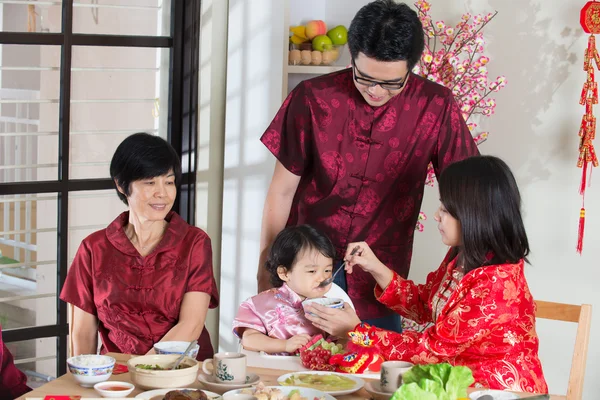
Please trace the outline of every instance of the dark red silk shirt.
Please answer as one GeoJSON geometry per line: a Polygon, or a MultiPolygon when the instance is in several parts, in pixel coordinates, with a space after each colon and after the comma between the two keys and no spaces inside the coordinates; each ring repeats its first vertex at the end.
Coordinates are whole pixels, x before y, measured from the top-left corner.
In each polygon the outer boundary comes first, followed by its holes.
{"type": "MultiPolygon", "coordinates": [[[[128,222],[128,212],[124,212],[105,229],[95,232],[82,241],[68,274],[60,298],[97,317],[102,341],[102,353],[115,352],[130,354],[145,354],[177,323],[183,296],[188,292],[204,292],[211,296],[209,308],[218,307],[218,295],[212,267],[212,252],[210,239],[204,231],[188,224],[173,211],[165,218],[169,223],[162,239],[154,251],[142,258],[125,234],[124,228],[128,222]]],[[[213,351],[208,332],[205,327],[199,340],[200,348],[197,359],[203,359],[212,356],[213,351]]]]}
{"type": "Polygon", "coordinates": [[[2,340],[1,330],[2,330],[0,325],[0,400],[11,400],[23,395],[32,390],[26,385],[27,379],[25,374],[16,368],[12,355],[2,340]]]}
{"type": "MultiPolygon", "coordinates": [[[[339,258],[344,255],[347,243],[366,240],[382,262],[404,277],[408,275],[412,250],[414,232],[421,204],[428,163],[432,162],[437,173],[451,163],[479,153],[449,89],[412,74],[402,92],[381,107],[370,107],[354,85],[351,68],[302,82],[290,93],[261,139],[264,144],[287,169],[302,178],[294,198],[287,225],[310,224],[327,234],[336,246],[339,258]]],[[[374,298],[373,289],[375,283],[371,275],[355,268],[353,274],[348,275],[348,293],[355,304],[360,318],[374,318],[388,315],[392,312],[374,298]]]]}

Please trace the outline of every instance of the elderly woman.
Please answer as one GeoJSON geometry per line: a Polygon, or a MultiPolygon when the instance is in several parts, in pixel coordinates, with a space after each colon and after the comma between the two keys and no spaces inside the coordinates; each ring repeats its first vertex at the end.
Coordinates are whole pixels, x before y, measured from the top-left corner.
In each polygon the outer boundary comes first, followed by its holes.
{"type": "Polygon", "coordinates": [[[105,229],[95,232],[82,241],[68,274],[60,298],[74,306],[72,339],[74,355],[96,353],[98,332],[102,341],[101,353],[114,352],[137,354],[152,352],[153,344],[160,341],[190,341],[198,339],[200,345],[199,360],[211,357],[213,352],[208,332],[204,326],[207,310],[218,306],[218,296],[212,268],[212,255],[210,239],[204,231],[188,224],[171,209],[176,198],[181,178],[180,160],[172,147],[161,138],[144,133],[137,133],[126,138],[117,148],[110,165],[110,173],[120,199],[128,205],[129,210],[121,214],[105,229]]]}

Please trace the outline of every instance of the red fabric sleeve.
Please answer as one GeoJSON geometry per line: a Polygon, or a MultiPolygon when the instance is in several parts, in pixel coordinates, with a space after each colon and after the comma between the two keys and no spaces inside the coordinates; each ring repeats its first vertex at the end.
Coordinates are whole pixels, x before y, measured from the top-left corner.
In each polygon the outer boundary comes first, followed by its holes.
{"type": "Polygon", "coordinates": [[[309,163],[309,152],[310,142],[313,134],[312,129],[312,114],[310,106],[310,102],[305,84],[301,83],[289,94],[260,140],[281,163],[286,169],[296,175],[301,176],[309,163]]]}
{"type": "Polygon", "coordinates": [[[98,315],[94,301],[93,290],[93,281],[91,255],[91,250],[88,241],[84,240],[81,244],[77,252],[69,270],[63,287],[60,295],[60,299],[75,306],[88,313],[94,315],[98,315]]]}
{"type": "Polygon", "coordinates": [[[1,335],[1,326],[0,329],[0,400],[12,400],[32,390],[26,385],[27,379],[26,375],[15,367],[12,355],[2,340],[1,335]]]}
{"type": "Polygon", "coordinates": [[[378,336],[385,338],[380,345],[380,350],[386,359],[401,359],[420,364],[427,363],[451,362],[466,349],[475,346],[484,341],[490,341],[489,336],[498,325],[496,319],[490,319],[486,314],[488,309],[494,309],[495,315],[511,314],[510,305],[504,298],[505,279],[493,273],[481,273],[468,278],[456,298],[451,300],[438,318],[435,324],[421,333],[410,331],[401,334],[378,329],[378,336]]]}
{"type": "Polygon", "coordinates": [[[206,233],[201,232],[194,244],[191,252],[188,278],[186,292],[204,292],[211,296],[209,308],[216,308],[219,303],[217,288],[213,273],[211,240],[206,233]]]}
{"type": "Polygon", "coordinates": [[[448,97],[446,100],[446,106],[439,133],[436,149],[433,156],[432,161],[436,175],[438,176],[444,168],[452,163],[472,156],[479,155],[479,151],[475,143],[457,104],[452,94],[448,92],[448,97]]]}
{"type": "Polygon", "coordinates": [[[391,282],[383,291],[377,284],[375,288],[375,298],[380,302],[404,317],[412,320],[420,324],[428,322],[432,322],[432,312],[429,304],[429,300],[432,292],[437,290],[446,270],[446,265],[444,262],[438,270],[429,273],[425,284],[417,285],[413,281],[405,279],[399,276],[395,271],[391,282]]]}

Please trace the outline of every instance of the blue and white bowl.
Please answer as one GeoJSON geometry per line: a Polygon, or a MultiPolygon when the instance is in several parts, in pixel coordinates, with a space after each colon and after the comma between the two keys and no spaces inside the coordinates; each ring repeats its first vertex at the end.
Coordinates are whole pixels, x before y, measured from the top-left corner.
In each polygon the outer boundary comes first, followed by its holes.
{"type": "MultiPolygon", "coordinates": [[[[181,341],[166,341],[160,342],[154,344],[153,348],[157,354],[177,354],[181,355],[189,345],[189,342],[181,341]]],[[[199,345],[197,343],[186,355],[191,358],[195,359],[198,353],[199,349],[199,345]]]]}
{"type": "Polygon", "coordinates": [[[112,374],[113,369],[116,361],[113,357],[102,355],[88,354],[90,355],[82,355],[71,357],[67,360],[68,369],[76,381],[83,387],[93,387],[94,384],[108,380],[112,374]]]}

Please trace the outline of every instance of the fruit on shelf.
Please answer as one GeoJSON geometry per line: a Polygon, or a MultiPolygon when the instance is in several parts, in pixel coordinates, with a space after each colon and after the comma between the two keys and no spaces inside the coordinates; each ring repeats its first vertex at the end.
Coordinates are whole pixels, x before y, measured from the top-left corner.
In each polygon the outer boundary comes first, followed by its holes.
{"type": "Polygon", "coordinates": [[[326,35],[327,29],[325,22],[321,20],[313,20],[308,22],[305,26],[305,34],[307,38],[311,40],[320,35],[326,35]]]}
{"type": "Polygon", "coordinates": [[[293,44],[298,44],[306,42],[310,39],[306,36],[306,27],[302,25],[298,26],[290,27],[290,42],[295,43],[293,44]]]}
{"type": "Polygon", "coordinates": [[[342,25],[338,25],[327,32],[327,36],[329,37],[334,45],[343,45],[347,43],[347,39],[348,33],[346,27],[342,25]]]}
{"type": "Polygon", "coordinates": [[[322,34],[317,36],[313,38],[312,42],[312,46],[313,50],[321,51],[322,53],[325,49],[325,46],[329,46],[333,44],[330,38],[326,35],[322,34]]]}
{"type": "Polygon", "coordinates": [[[324,46],[324,50],[322,56],[322,64],[326,65],[330,65],[337,61],[340,56],[340,52],[341,46],[331,45],[333,44],[329,44],[324,46]]]}

